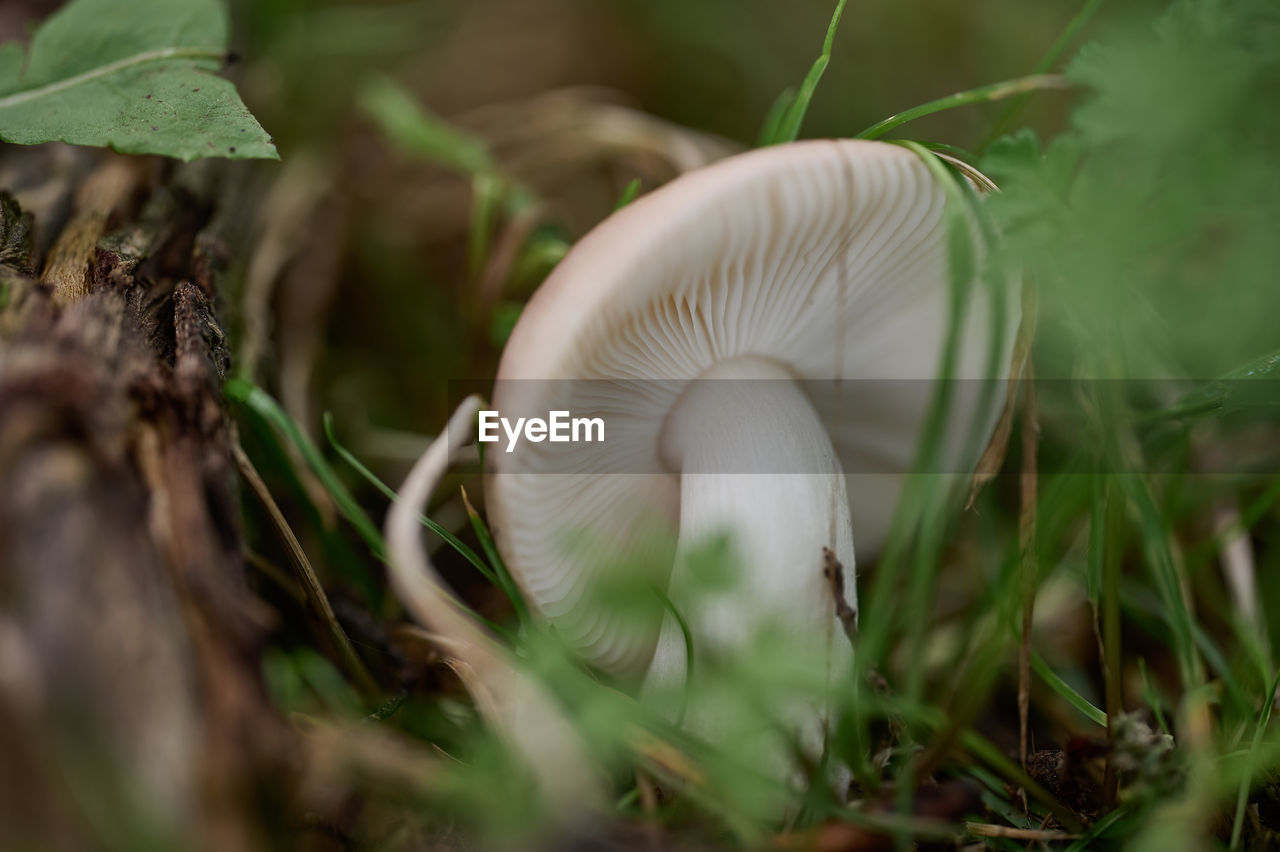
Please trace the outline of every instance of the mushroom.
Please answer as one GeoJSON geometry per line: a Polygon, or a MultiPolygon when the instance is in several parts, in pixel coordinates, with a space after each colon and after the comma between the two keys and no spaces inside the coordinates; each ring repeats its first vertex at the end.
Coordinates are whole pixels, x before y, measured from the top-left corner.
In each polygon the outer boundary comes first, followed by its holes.
{"type": "Polygon", "coordinates": [[[436,570],[423,544],[419,513],[459,449],[470,443],[468,433],[483,402],[473,395],[461,403],[442,432],[419,458],[398,490],[398,498],[388,513],[385,526],[390,584],[410,615],[432,631],[432,639],[442,648],[453,669],[476,700],[477,708],[492,728],[520,756],[535,778],[550,821],[561,829],[575,826],[603,809],[599,778],[580,735],[565,718],[548,689],[518,665],[510,652],[473,621],[436,570]]]}
{"type": "MultiPolygon", "coordinates": [[[[825,547],[844,565],[848,605],[856,610],[854,545],[871,554],[883,543],[933,395],[953,301],[948,282],[946,191],[917,155],[902,147],[880,142],[822,140],[756,150],[687,174],[622,209],[581,239],[530,301],[503,352],[493,402],[503,417],[542,416],[558,410],[605,421],[605,441],[596,443],[523,442],[509,453],[501,445],[487,453],[487,507],[500,552],[532,605],[581,656],[607,672],[641,677],[647,694],[680,688],[689,676],[681,614],[698,653],[732,657],[764,629],[796,644],[826,679],[839,679],[850,649],[837,624],[833,590],[823,574],[825,547]],[[696,594],[697,549],[715,532],[727,532],[734,549],[738,581],[733,589],[696,594]],[[675,614],[655,594],[648,610],[605,606],[601,593],[647,562],[650,582],[669,595],[675,614]],[[655,517],[679,526],[674,553],[652,530],[655,517]]],[[[993,325],[981,302],[966,310],[953,379],[991,379],[1007,365],[1012,334],[993,325]],[[999,335],[998,363],[990,357],[992,335],[999,335]]],[[[958,394],[946,422],[948,470],[954,475],[971,467],[969,424],[990,430],[1001,401],[1002,383],[989,411],[975,413],[975,394],[958,394]]],[[[722,705],[689,706],[683,723],[698,735],[739,744],[744,722],[722,705]]],[[[805,700],[783,711],[788,726],[812,754],[820,751],[829,722],[820,701],[805,700]]],[[[785,773],[785,747],[776,741],[763,752],[785,773]]]]}

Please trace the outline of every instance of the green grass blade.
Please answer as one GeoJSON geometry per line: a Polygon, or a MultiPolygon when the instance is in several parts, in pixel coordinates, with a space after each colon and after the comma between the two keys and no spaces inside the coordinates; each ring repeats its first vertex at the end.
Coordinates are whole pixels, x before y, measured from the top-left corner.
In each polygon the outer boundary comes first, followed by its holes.
{"type": "Polygon", "coordinates": [[[911,121],[939,112],[980,103],[995,101],[1029,92],[1048,89],[1060,89],[1068,87],[1066,79],[1058,75],[1034,74],[1028,76],[1011,79],[956,93],[925,103],[889,117],[867,128],[858,134],[856,138],[874,140],[911,121]]]}
{"type": "Polygon", "coordinates": [[[635,200],[639,193],[641,186],[641,182],[639,178],[633,178],[626,186],[614,206],[614,211],[620,210],[628,205],[635,200]]]}
{"type": "MultiPolygon", "coordinates": [[[[838,0],[827,30],[822,51],[806,76],[794,98],[786,107],[777,123],[776,131],[769,137],[767,144],[791,142],[797,138],[812,99],[830,61],[836,33],[848,0],[838,0]]],[[[779,106],[775,103],[774,110],[779,106]]]]}
{"type": "Polygon", "coordinates": [[[1103,835],[1124,818],[1129,815],[1128,807],[1122,806],[1113,810],[1100,818],[1082,835],[1069,847],[1067,847],[1067,852],[1086,852],[1091,848],[1094,841],[1103,835]]]}
{"type": "Polygon", "coordinates": [[[1039,652],[1033,649],[1031,662],[1033,670],[1044,680],[1047,685],[1088,719],[1103,727],[1107,727],[1107,716],[1105,712],[1091,703],[1065,681],[1052,669],[1039,652]]]}
{"type": "MultiPolygon", "coordinates": [[[[249,409],[285,436],[298,450],[313,473],[333,499],[339,510],[378,559],[386,562],[385,543],[381,532],[351,494],[337,474],[307,437],[269,394],[244,379],[230,379],[223,388],[228,399],[249,409]]],[[[459,603],[469,615],[493,631],[509,640],[513,638],[510,632],[459,603]]]]}
{"type": "MultiPolygon", "coordinates": [[[[1103,0],[1087,0],[1032,71],[1033,74],[1044,74],[1049,72],[1057,63],[1078,34],[1089,22],[1102,4],[1103,0]]],[[[1012,100],[999,116],[978,147],[979,152],[983,152],[990,144],[1010,127],[1017,116],[1029,101],[1030,93],[1024,93],[1012,100]]]]}
{"type": "Polygon", "coordinates": [[[1166,619],[1171,630],[1185,686],[1188,690],[1196,688],[1202,683],[1204,675],[1196,645],[1197,626],[1183,591],[1188,588],[1170,544],[1165,521],[1147,483],[1140,476],[1120,476],[1124,489],[1138,512],[1139,528],[1153,575],[1166,607],[1166,619]]]}
{"type": "Polygon", "coordinates": [[[294,445],[314,474],[332,497],[339,510],[378,558],[385,559],[385,545],[380,531],[309,439],[269,394],[244,379],[230,379],[225,386],[226,397],[247,408],[271,425],[294,445]]]}
{"type": "MultiPolygon", "coordinates": [[[[337,440],[333,426],[332,413],[326,412],[323,419],[323,426],[326,437],[334,451],[363,478],[391,502],[396,502],[399,498],[398,494],[378,477],[351,452],[337,440]]],[[[419,521],[448,544],[474,567],[489,581],[498,586],[498,580],[496,575],[473,550],[450,531],[421,512],[418,517],[419,521]]]]}
{"type": "Polygon", "coordinates": [[[986,764],[994,771],[1004,777],[1006,781],[1026,790],[1029,795],[1044,804],[1065,828],[1072,832],[1080,830],[1080,823],[1073,813],[1053,796],[1050,792],[1024,772],[995,745],[980,734],[970,729],[961,732],[959,736],[961,745],[976,758],[986,764]]]}
{"type": "Polygon", "coordinates": [[[1173,734],[1162,709],[1162,701],[1155,684],[1151,677],[1145,658],[1139,656],[1138,664],[1143,690],[1144,700],[1154,717],[1160,730],[1166,734],[1173,734]]]}
{"type": "Polygon", "coordinates": [[[795,89],[787,88],[774,101],[767,112],[756,140],[755,147],[765,147],[777,143],[781,125],[796,97],[795,89]]]}
{"type": "MultiPolygon", "coordinates": [[[[941,546],[942,532],[937,519],[946,497],[921,478],[910,478],[900,499],[887,546],[864,613],[877,613],[874,619],[866,619],[859,637],[859,652],[855,657],[859,680],[880,663],[896,619],[907,626],[909,647],[919,654],[923,642],[937,553],[941,546]],[[895,594],[894,581],[911,537],[915,539],[905,598],[895,594]],[[903,600],[906,614],[894,619],[899,600],[903,600]]],[[[964,197],[954,176],[940,159],[918,143],[906,141],[901,144],[918,155],[949,194],[945,213],[948,231],[950,313],[938,371],[939,379],[916,450],[916,469],[935,470],[942,447],[943,430],[952,402],[955,366],[973,275],[973,255],[964,197]]],[[[918,666],[908,671],[907,696],[915,701],[923,686],[923,670],[918,666]]]]}
{"type": "Polygon", "coordinates": [[[490,532],[467,496],[464,488],[461,492],[465,508],[472,526],[484,552],[490,563],[496,576],[498,586],[508,598],[512,604],[522,625],[531,626],[532,621],[529,609],[517,585],[500,555],[490,532]]]}
{"type": "Polygon", "coordinates": [[[1231,850],[1239,849],[1249,791],[1257,768],[1256,757],[1260,750],[1263,735],[1270,722],[1273,709],[1276,690],[1280,688],[1280,675],[1271,682],[1265,698],[1261,715],[1255,730],[1251,748],[1246,758],[1248,767],[1241,780],[1236,802],[1230,845],[1231,850]]]}

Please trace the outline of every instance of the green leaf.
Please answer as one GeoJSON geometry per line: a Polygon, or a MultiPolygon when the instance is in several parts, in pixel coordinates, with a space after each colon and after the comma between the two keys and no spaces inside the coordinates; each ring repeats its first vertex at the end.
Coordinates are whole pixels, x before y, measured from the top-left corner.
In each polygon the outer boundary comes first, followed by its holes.
{"type": "Polygon", "coordinates": [[[184,160],[211,157],[279,159],[273,143],[239,98],[232,83],[213,75],[226,62],[227,22],[224,9],[217,0],[72,0],[38,28],[26,54],[16,41],[0,45],[0,139],[17,144],[37,144],[50,141],[109,147],[123,153],[166,155],[184,160]]]}

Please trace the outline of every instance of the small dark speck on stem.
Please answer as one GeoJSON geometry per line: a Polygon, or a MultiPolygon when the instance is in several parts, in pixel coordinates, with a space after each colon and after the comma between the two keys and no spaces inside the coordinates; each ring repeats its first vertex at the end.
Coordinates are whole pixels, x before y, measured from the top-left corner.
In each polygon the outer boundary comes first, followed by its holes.
{"type": "Polygon", "coordinates": [[[194,92],[196,92],[200,91],[200,88],[199,87],[195,87],[191,90],[194,92]]]}
{"type": "Polygon", "coordinates": [[[229,148],[229,152],[231,153],[235,153],[236,151],[236,147],[234,146],[230,146],[229,148]]]}
{"type": "Polygon", "coordinates": [[[151,93],[147,93],[149,94],[145,95],[145,99],[152,99],[153,95],[151,93]]]}
{"type": "Polygon", "coordinates": [[[849,605],[845,596],[845,582],[842,565],[830,548],[824,547],[822,551],[823,559],[823,574],[828,583],[835,605],[835,613],[846,635],[850,642],[856,642],[857,628],[857,612],[849,605]]]}

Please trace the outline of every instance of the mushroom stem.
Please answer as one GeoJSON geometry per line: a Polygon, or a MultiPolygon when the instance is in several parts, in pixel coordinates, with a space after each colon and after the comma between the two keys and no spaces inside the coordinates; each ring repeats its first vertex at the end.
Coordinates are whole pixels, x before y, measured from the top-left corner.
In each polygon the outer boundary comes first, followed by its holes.
{"type": "Polygon", "coordinates": [[[824,425],[792,374],[778,362],[755,356],[740,356],[721,363],[689,385],[663,427],[661,450],[670,469],[682,471],[679,544],[669,595],[687,623],[694,642],[693,673],[687,672],[685,637],[673,615],[665,620],[645,682],[648,696],[678,695],[687,687],[684,724],[692,733],[727,744],[773,777],[785,777],[793,767],[791,745],[796,741],[811,758],[821,754],[830,722],[824,692],[848,661],[851,650],[837,619],[832,585],[824,577],[824,548],[830,548],[847,570],[846,587],[855,613],[853,534],[844,474],[824,425]],[[702,694],[702,667],[717,659],[756,671],[765,663],[743,656],[761,653],[761,637],[769,637],[768,653],[786,652],[788,683],[802,681],[807,673],[820,688],[791,694],[780,706],[752,708],[702,694]],[[728,534],[737,571],[731,587],[709,587],[705,558],[697,558],[710,538],[728,534]],[[761,729],[768,716],[783,723],[784,731],[761,729]]]}
{"type": "Polygon", "coordinates": [[[403,483],[386,520],[389,578],[398,596],[413,619],[444,637],[440,646],[454,658],[453,668],[475,699],[479,711],[498,734],[508,740],[526,764],[538,784],[550,819],[563,828],[582,822],[603,810],[599,776],[582,740],[548,691],[516,663],[514,658],[467,615],[435,569],[423,545],[419,513],[452,461],[452,451],[467,445],[474,436],[474,421],[484,402],[472,395],[459,406],[445,429],[418,460],[403,483]]]}

